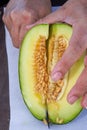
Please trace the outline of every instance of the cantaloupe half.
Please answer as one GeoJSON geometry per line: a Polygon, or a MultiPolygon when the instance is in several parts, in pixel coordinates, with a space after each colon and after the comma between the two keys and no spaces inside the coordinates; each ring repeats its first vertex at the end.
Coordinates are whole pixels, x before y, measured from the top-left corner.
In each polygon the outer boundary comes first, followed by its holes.
{"type": "Polygon", "coordinates": [[[72,67],[67,73],[64,78],[56,82],[52,81],[50,74],[56,63],[59,61],[69,45],[69,42],[73,31],[72,27],[66,24],[62,23],[61,23],[50,25],[46,24],[38,25],[32,28],[25,36],[20,49],[19,60],[19,78],[20,86],[23,98],[25,102],[25,103],[32,114],[38,119],[44,121],[48,120],[53,123],[58,124],[62,124],[67,123],[74,119],[81,112],[82,108],[80,104],[80,99],[76,101],[73,105],[70,105],[67,101],[67,94],[68,94],[70,90],[76,82],[84,67],[84,66],[83,62],[85,53],[81,57],[72,67]]]}

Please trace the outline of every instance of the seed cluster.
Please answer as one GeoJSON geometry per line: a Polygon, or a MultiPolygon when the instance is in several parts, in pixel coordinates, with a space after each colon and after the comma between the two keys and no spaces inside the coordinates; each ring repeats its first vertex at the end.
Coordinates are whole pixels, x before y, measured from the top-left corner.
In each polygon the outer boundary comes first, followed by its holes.
{"type": "Polygon", "coordinates": [[[34,68],[35,74],[34,72],[35,76],[36,82],[35,88],[36,92],[40,93],[42,95],[43,101],[41,102],[45,103],[45,101],[48,89],[48,77],[46,63],[47,65],[46,61],[47,63],[46,54],[46,45],[45,41],[46,41],[45,37],[41,36],[40,36],[37,42],[34,53],[34,68]]]}
{"type": "Polygon", "coordinates": [[[58,39],[58,45],[59,43],[58,48],[58,58],[60,59],[65,51],[67,46],[67,40],[68,39],[64,38],[64,36],[60,36],[58,39]]]}
{"type": "Polygon", "coordinates": [[[57,38],[55,36],[51,36],[54,37],[52,39],[54,47],[53,50],[52,63],[54,67],[54,64],[58,62],[61,58],[66,49],[67,45],[67,39],[62,35],[57,38]]]}
{"type": "Polygon", "coordinates": [[[58,96],[60,93],[62,89],[64,83],[63,80],[59,80],[58,82],[54,83],[50,83],[49,88],[47,101],[48,103],[51,102],[56,101],[58,96]]]}
{"type": "Polygon", "coordinates": [[[47,55],[46,38],[44,36],[40,36],[36,44],[34,52],[34,74],[36,81],[35,88],[35,92],[36,92],[42,95],[42,103],[48,102],[48,103],[52,101],[56,101],[58,96],[61,92],[64,84],[64,80],[62,79],[56,82],[56,83],[51,81],[50,79],[49,81],[50,77],[49,72],[50,71],[52,71],[52,66],[53,68],[55,63],[56,64],[59,59],[60,61],[60,59],[62,56],[67,46],[67,39],[62,35],[57,38],[54,36],[52,36],[50,40],[51,40],[50,43],[51,41],[52,48],[50,52],[51,52],[51,60],[50,58],[51,62],[50,61],[51,65],[50,69],[49,71],[49,64],[47,64],[47,55]]]}
{"type": "MultiPolygon", "coordinates": [[[[52,46],[52,52],[51,50],[52,54],[49,56],[51,56],[51,60],[50,58],[51,63],[50,64],[52,65],[49,65],[50,67],[49,73],[51,72],[55,65],[60,59],[65,51],[68,44],[67,45],[68,42],[66,38],[64,38],[66,37],[62,35],[57,37],[57,38],[53,35],[50,40],[50,42],[52,46]]],[[[62,79],[56,82],[56,83],[51,80],[49,84],[49,85],[48,99],[47,100],[48,102],[55,101],[57,100],[58,96],[61,92],[64,85],[64,80],[62,79]]],[[[49,79],[50,79],[50,75],[49,74],[49,79]]]]}

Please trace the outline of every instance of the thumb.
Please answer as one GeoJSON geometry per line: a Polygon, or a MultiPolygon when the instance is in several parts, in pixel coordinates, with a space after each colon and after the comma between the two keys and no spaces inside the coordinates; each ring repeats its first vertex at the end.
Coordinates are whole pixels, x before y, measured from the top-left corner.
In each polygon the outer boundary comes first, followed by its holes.
{"type": "Polygon", "coordinates": [[[58,22],[65,22],[65,16],[66,18],[65,12],[63,8],[64,7],[60,7],[60,9],[58,9],[52,13],[43,18],[42,18],[35,23],[31,25],[27,25],[26,28],[28,29],[32,28],[32,27],[37,25],[40,24],[52,24],[58,22]]]}
{"type": "Polygon", "coordinates": [[[45,17],[39,20],[38,23],[45,23],[52,24],[57,22],[61,22],[59,21],[64,22],[65,18],[65,12],[63,8],[61,6],[60,9],[58,9],[52,13],[45,17]]]}

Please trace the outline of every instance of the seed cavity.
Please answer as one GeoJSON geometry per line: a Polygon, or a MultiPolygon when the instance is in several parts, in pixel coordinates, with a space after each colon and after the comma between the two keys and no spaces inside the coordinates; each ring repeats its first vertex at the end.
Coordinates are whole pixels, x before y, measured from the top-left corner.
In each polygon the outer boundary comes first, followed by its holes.
{"type": "Polygon", "coordinates": [[[34,68],[34,75],[36,84],[35,85],[35,92],[36,92],[42,95],[42,100],[43,98],[42,102],[45,103],[45,101],[47,97],[46,98],[48,91],[48,77],[47,68],[47,64],[46,49],[46,38],[44,36],[40,36],[36,44],[34,52],[34,66],[33,64],[34,68]]]}
{"type": "Polygon", "coordinates": [[[52,36],[51,37],[49,41],[49,48],[48,63],[48,69],[49,79],[49,83],[48,102],[52,102],[58,100],[60,100],[62,97],[64,93],[65,89],[67,85],[67,80],[66,82],[65,78],[67,79],[68,76],[65,76],[64,79],[61,79],[56,82],[55,82],[51,80],[51,76],[50,76],[53,69],[57,62],[60,60],[64,53],[68,45],[68,41],[66,37],[63,35],[59,35],[61,36],[55,37],[54,35],[52,36]]]}
{"type": "Polygon", "coordinates": [[[46,38],[43,36],[39,36],[39,38],[36,43],[33,55],[34,62],[33,67],[34,71],[35,87],[35,93],[38,93],[42,95],[42,103],[45,104],[45,102],[49,103],[54,101],[59,100],[58,97],[58,96],[63,97],[59,95],[61,95],[61,92],[63,96],[64,91],[63,86],[65,85],[65,81],[66,80],[62,79],[56,82],[52,81],[50,75],[52,70],[56,63],[60,60],[68,45],[68,41],[66,37],[62,35],[57,37],[56,38],[53,34],[53,37],[52,35],[49,41],[49,45],[47,49],[46,38]]]}

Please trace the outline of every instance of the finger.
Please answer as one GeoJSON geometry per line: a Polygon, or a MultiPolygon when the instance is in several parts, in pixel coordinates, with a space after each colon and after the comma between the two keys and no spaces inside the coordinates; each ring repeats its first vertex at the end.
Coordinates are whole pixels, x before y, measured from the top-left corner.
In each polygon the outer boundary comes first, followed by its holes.
{"type": "Polygon", "coordinates": [[[19,35],[19,48],[24,37],[27,32],[27,30],[25,26],[27,25],[21,25],[19,35]]]}
{"type": "Polygon", "coordinates": [[[84,60],[84,63],[86,67],[87,65],[87,55],[84,60]]]}
{"type": "Polygon", "coordinates": [[[20,16],[19,14],[19,18],[18,20],[18,15],[16,11],[13,10],[10,14],[11,19],[12,23],[12,27],[10,32],[13,44],[16,48],[19,48],[19,35],[21,23],[19,20],[20,19],[21,20],[20,16]]]}
{"type": "Polygon", "coordinates": [[[83,36],[79,31],[77,27],[73,27],[76,29],[73,29],[73,33],[70,41],[69,44],[68,48],[66,50],[63,55],[61,59],[56,65],[53,70],[51,75],[52,79],[53,80],[55,81],[61,79],[59,78],[63,78],[65,74],[70,68],[80,57],[85,50],[86,48],[86,43],[87,42],[83,41],[82,35],[83,36]]]}
{"type": "MultiPolygon", "coordinates": [[[[87,110],[87,92],[83,97],[81,104],[83,107],[84,108],[86,108],[87,110]]],[[[84,63],[86,67],[87,65],[87,55],[84,60],[84,63]]]]}
{"type": "Polygon", "coordinates": [[[60,21],[64,22],[65,18],[65,16],[66,16],[63,8],[59,8],[61,9],[57,10],[54,12],[43,18],[38,21],[38,23],[49,23],[50,24],[55,23],[59,21],[60,21]]]}
{"type": "Polygon", "coordinates": [[[10,16],[12,15],[6,15],[8,16],[3,15],[3,20],[6,26],[6,27],[8,30],[11,36],[13,44],[17,49],[19,47],[18,43],[19,45],[18,37],[18,33],[19,35],[18,31],[19,33],[19,24],[18,26],[17,22],[13,21],[12,17],[10,16]]]}
{"type": "MultiPolygon", "coordinates": [[[[24,10],[22,13],[22,17],[21,15],[22,21],[22,23],[20,28],[19,39],[20,43],[19,41],[20,44],[23,39],[26,33],[29,29],[26,28],[27,25],[30,25],[36,22],[39,18],[38,12],[37,14],[35,11],[34,11],[30,9],[30,11],[24,10]]],[[[19,44],[19,46],[20,46],[20,45],[19,44]]]]}
{"type": "Polygon", "coordinates": [[[87,92],[83,97],[82,101],[81,102],[82,107],[87,109],[87,92]]]}
{"type": "Polygon", "coordinates": [[[14,26],[11,30],[11,33],[10,33],[14,47],[19,48],[19,43],[20,45],[19,41],[19,37],[20,27],[21,26],[15,25],[14,26]]]}
{"type": "Polygon", "coordinates": [[[23,39],[26,34],[30,29],[27,29],[26,26],[28,25],[22,24],[20,28],[19,37],[19,48],[23,39]]]}
{"type": "MultiPolygon", "coordinates": [[[[27,29],[26,26],[30,24],[31,26],[31,24],[36,22],[38,18],[39,17],[35,15],[35,16],[28,15],[26,16],[27,18],[26,19],[28,20],[24,21],[20,28],[19,39],[20,43],[21,43],[24,37],[28,30],[29,32],[30,28],[27,29]]],[[[28,14],[29,14],[29,13],[28,12],[28,14]]],[[[25,16],[24,15],[24,17],[25,17],[25,16]]],[[[19,44],[19,46],[20,46],[20,45],[19,44]]]]}
{"type": "Polygon", "coordinates": [[[70,91],[67,98],[68,102],[72,104],[73,103],[80,97],[84,96],[85,94],[86,92],[87,94],[87,77],[86,79],[87,75],[87,65],[82,72],[79,78],[74,86],[70,91]]]}
{"type": "Polygon", "coordinates": [[[10,32],[10,31],[12,27],[12,23],[10,15],[6,15],[4,14],[2,18],[3,21],[5,25],[9,32],[10,32]]]}

